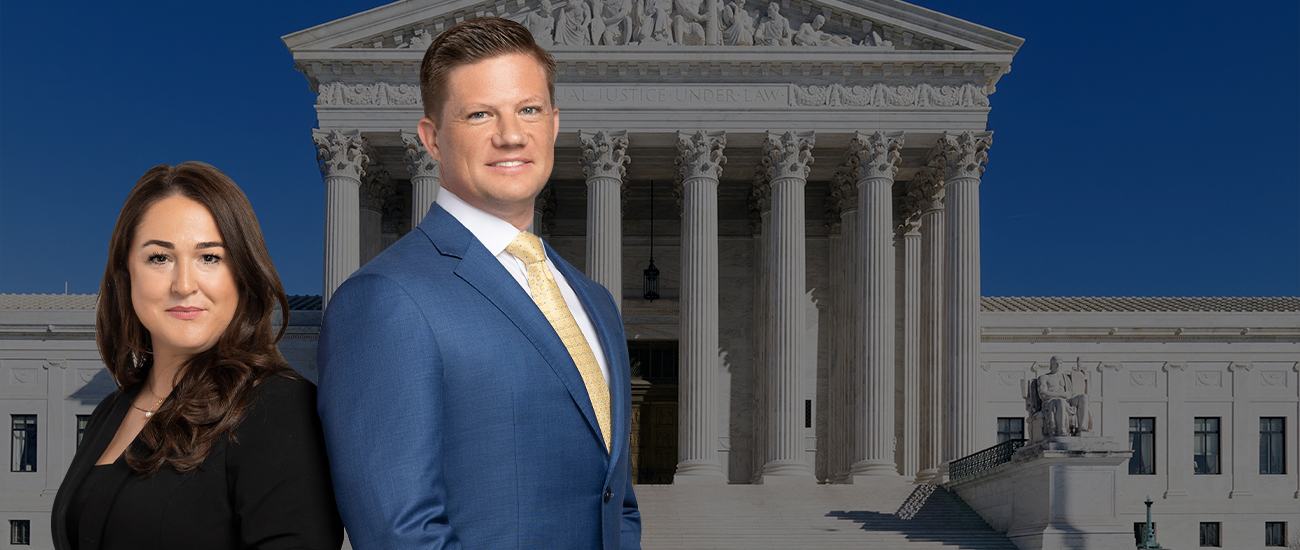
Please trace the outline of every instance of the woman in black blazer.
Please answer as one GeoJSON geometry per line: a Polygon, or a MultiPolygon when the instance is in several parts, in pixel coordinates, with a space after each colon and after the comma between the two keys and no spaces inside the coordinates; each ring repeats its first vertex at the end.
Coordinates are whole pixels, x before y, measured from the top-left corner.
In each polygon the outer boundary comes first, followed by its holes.
{"type": "Polygon", "coordinates": [[[288,322],[273,331],[274,307],[287,314],[288,304],[248,200],[227,176],[205,163],[189,162],[176,166],[158,166],[146,173],[131,191],[115,226],[97,308],[96,331],[101,357],[119,387],[96,408],[55,501],[51,521],[57,549],[338,549],[342,542],[342,526],[334,500],[320,424],[315,411],[316,389],[290,369],[276,348],[288,322]]]}

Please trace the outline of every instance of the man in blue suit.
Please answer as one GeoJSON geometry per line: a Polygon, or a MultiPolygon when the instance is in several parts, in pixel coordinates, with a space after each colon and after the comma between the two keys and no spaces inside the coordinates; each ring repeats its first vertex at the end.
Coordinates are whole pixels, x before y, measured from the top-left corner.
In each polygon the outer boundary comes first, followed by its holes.
{"type": "Polygon", "coordinates": [[[535,198],[550,176],[559,121],[554,102],[555,63],[520,24],[497,18],[477,18],[455,25],[435,40],[424,57],[420,77],[425,116],[419,123],[419,136],[440,167],[443,189],[422,224],[350,277],[329,300],[319,344],[319,405],[339,507],[354,549],[511,548],[601,549],[640,548],[640,521],[629,469],[630,371],[624,330],[610,292],[581,274],[528,232],[535,198]]]}

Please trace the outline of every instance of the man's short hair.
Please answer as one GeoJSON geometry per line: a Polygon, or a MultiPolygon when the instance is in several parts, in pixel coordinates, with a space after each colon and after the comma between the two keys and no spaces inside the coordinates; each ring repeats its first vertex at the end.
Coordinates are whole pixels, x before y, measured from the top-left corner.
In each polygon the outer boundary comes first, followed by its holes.
{"type": "Polygon", "coordinates": [[[542,67],[546,75],[551,106],[555,105],[556,64],[551,54],[536,44],[530,31],[521,24],[499,17],[479,17],[458,23],[441,34],[430,45],[423,58],[420,73],[420,89],[425,116],[433,120],[436,124],[440,123],[441,110],[447,99],[447,81],[449,73],[455,68],[510,54],[524,54],[532,56],[542,67]]]}

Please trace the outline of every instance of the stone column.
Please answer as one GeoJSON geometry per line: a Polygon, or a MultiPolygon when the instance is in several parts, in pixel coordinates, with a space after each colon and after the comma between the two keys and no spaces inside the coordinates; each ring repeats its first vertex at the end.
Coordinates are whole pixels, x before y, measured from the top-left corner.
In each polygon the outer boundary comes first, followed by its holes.
{"type": "Polygon", "coordinates": [[[860,285],[857,275],[859,268],[856,258],[858,238],[858,191],[856,183],[856,169],[852,166],[843,166],[833,175],[830,202],[834,210],[832,219],[837,219],[839,247],[832,249],[831,261],[836,310],[831,330],[837,341],[834,368],[831,374],[831,382],[837,391],[833,396],[831,417],[835,462],[831,480],[837,484],[848,481],[855,453],[855,439],[856,359],[859,336],[857,329],[857,305],[859,301],[860,285]]]}
{"type": "Polygon", "coordinates": [[[582,131],[580,137],[582,148],[581,160],[588,189],[586,275],[594,281],[605,286],[613,296],[616,305],[621,311],[622,293],[622,249],[621,228],[623,180],[626,174],[626,165],[630,160],[626,153],[628,144],[626,131],[599,131],[594,133],[582,131]]]}
{"type": "Polygon", "coordinates": [[[679,360],[679,460],[673,483],[725,483],[718,454],[716,376],[719,349],[718,320],[719,297],[718,286],[718,216],[717,191],[726,140],[724,132],[698,132],[693,134],[678,132],[678,155],[679,195],[682,199],[681,268],[679,360]]]}
{"type": "Polygon", "coordinates": [[[897,475],[893,448],[894,424],[895,336],[895,273],[893,241],[893,177],[901,160],[902,132],[888,133],[878,131],[872,134],[858,133],[850,144],[850,152],[856,162],[859,210],[859,220],[857,249],[861,292],[858,311],[860,340],[857,357],[858,394],[855,408],[858,424],[855,461],[852,467],[853,476],[897,475]]]}
{"type": "Polygon", "coordinates": [[[395,192],[395,187],[388,172],[381,167],[376,170],[372,170],[373,176],[361,186],[359,198],[359,227],[360,231],[359,252],[359,265],[364,265],[380,253],[384,247],[382,235],[383,231],[383,212],[389,199],[395,192]]]}
{"type": "Polygon", "coordinates": [[[921,295],[920,358],[921,413],[919,470],[916,477],[917,483],[941,483],[937,476],[939,467],[944,463],[942,430],[944,414],[942,384],[944,300],[943,271],[943,250],[944,226],[942,181],[933,167],[925,167],[910,184],[913,191],[920,194],[921,227],[920,276],[921,295]]]}
{"type": "Polygon", "coordinates": [[[326,185],[325,241],[324,248],[323,308],[337,287],[360,266],[359,195],[361,180],[370,159],[365,153],[366,143],[359,131],[323,130],[313,130],[313,140],[316,147],[321,173],[326,185]]]}
{"type": "Polygon", "coordinates": [[[944,412],[945,460],[950,461],[966,456],[978,450],[979,420],[977,412],[980,405],[976,395],[976,371],[978,367],[980,290],[979,207],[978,189],[991,140],[992,132],[966,132],[959,134],[946,133],[939,140],[937,146],[944,173],[946,223],[945,250],[945,325],[944,412]]]}
{"type": "Polygon", "coordinates": [[[405,158],[411,178],[412,194],[411,229],[417,228],[434,202],[441,188],[438,164],[428,153],[417,134],[402,132],[401,137],[405,147],[405,158]]]}
{"type": "Polygon", "coordinates": [[[804,189],[810,168],[815,135],[810,132],[769,133],[764,143],[761,173],[765,178],[770,204],[770,223],[765,223],[764,231],[769,234],[764,267],[769,285],[767,314],[770,321],[770,339],[767,388],[767,406],[771,415],[768,459],[763,468],[762,483],[815,483],[805,455],[803,418],[804,414],[801,366],[805,333],[806,287],[804,189]]]}
{"type": "Polygon", "coordinates": [[[919,471],[920,433],[920,328],[921,324],[920,249],[921,240],[919,214],[913,209],[906,217],[900,230],[901,236],[904,281],[901,286],[902,296],[902,332],[899,336],[901,347],[903,417],[901,422],[902,436],[900,440],[901,452],[897,455],[900,462],[899,473],[906,477],[915,477],[919,471]]]}

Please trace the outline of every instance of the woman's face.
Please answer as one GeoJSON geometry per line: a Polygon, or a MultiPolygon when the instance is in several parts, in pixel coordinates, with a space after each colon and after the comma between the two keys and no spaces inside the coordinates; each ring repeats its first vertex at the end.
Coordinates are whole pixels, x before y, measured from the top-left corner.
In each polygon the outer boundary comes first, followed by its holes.
{"type": "Polygon", "coordinates": [[[155,359],[184,359],[209,349],[218,341],[232,320],[238,304],[238,291],[218,228],[210,212],[202,204],[178,194],[160,200],[147,209],[136,228],[128,259],[132,303],[136,314],[151,337],[155,359]]]}

